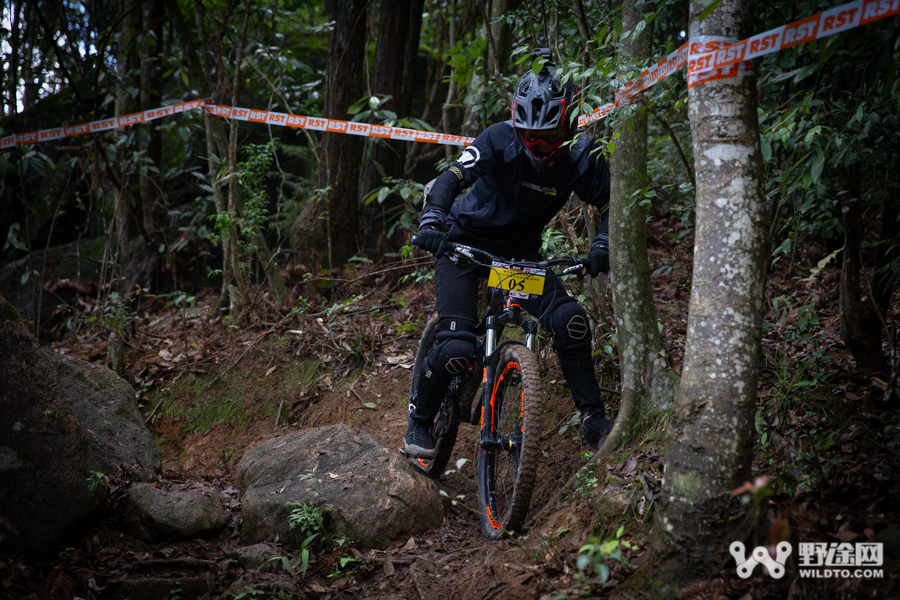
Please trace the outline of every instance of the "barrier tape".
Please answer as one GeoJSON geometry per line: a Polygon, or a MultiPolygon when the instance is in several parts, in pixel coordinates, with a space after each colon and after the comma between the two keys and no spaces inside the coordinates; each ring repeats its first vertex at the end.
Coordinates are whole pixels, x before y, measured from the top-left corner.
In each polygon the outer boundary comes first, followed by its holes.
{"type": "MultiPolygon", "coordinates": [[[[579,126],[604,118],[615,108],[629,104],[632,98],[686,66],[689,87],[717,79],[750,75],[754,72],[750,60],[807,42],[816,40],[900,14],[900,0],[857,0],[767,31],[730,44],[727,38],[703,37],[687,42],[615,91],[615,101],[579,117],[579,126]]],[[[196,100],[169,106],[77,125],[10,135],[0,138],[0,151],[19,145],[25,145],[115,129],[145,122],[197,108],[221,117],[254,122],[371,137],[452,145],[470,145],[475,138],[426,131],[242,108],[213,105],[211,100],[196,100]]]]}
{"type": "Polygon", "coordinates": [[[388,139],[464,146],[472,143],[475,138],[427,131],[332,119],[305,116],[269,111],[217,105],[203,107],[206,112],[220,117],[246,121],[291,127],[369,137],[376,137],[388,139]]]}
{"type": "Polygon", "coordinates": [[[706,47],[693,48],[689,41],[615,91],[615,102],[597,108],[592,113],[579,117],[579,126],[603,118],[616,107],[625,105],[630,99],[687,65],[688,88],[711,80],[751,74],[747,64],[750,60],[807,42],[816,40],[900,14],[900,0],[857,0],[842,5],[718,48],[706,47]],[[737,71],[722,71],[738,64],[737,71]]]}
{"type": "Polygon", "coordinates": [[[205,112],[219,117],[251,122],[370,137],[463,146],[471,144],[475,138],[427,131],[299,115],[238,107],[215,105],[211,99],[191,101],[117,117],[70,126],[11,135],[0,138],[0,151],[19,145],[24,145],[95,133],[134,125],[194,109],[202,108],[205,112]]]}
{"type": "Polygon", "coordinates": [[[75,125],[11,135],[0,138],[0,151],[11,147],[49,141],[115,129],[150,121],[199,108],[212,102],[211,100],[195,100],[130,114],[119,117],[114,117],[75,125]]]}

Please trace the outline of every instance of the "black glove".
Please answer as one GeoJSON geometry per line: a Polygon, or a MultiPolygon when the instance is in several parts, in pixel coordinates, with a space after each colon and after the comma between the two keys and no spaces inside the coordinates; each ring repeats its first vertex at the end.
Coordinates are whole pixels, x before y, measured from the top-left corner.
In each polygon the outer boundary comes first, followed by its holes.
{"type": "Polygon", "coordinates": [[[601,231],[593,241],[592,241],[588,258],[590,262],[590,273],[592,277],[597,277],[600,273],[604,273],[608,272],[610,267],[609,262],[609,251],[608,234],[601,231]]]}
{"type": "Polygon", "coordinates": [[[601,273],[605,273],[609,271],[609,254],[607,250],[597,249],[599,250],[594,250],[589,254],[590,266],[590,273],[592,277],[596,277],[601,273]]]}
{"type": "Polygon", "coordinates": [[[441,258],[444,254],[447,242],[447,234],[444,230],[446,219],[446,213],[441,207],[426,205],[420,224],[420,228],[416,240],[416,245],[425,250],[434,254],[437,258],[441,258]]]}
{"type": "Polygon", "coordinates": [[[417,246],[435,255],[436,258],[440,258],[444,255],[446,248],[448,234],[430,226],[426,226],[418,231],[415,242],[417,246]]]}

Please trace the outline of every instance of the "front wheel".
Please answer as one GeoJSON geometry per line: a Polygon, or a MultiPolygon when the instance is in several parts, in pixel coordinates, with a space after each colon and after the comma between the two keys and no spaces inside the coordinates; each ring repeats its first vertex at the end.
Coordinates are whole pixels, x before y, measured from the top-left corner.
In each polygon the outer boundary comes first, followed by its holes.
{"type": "Polygon", "coordinates": [[[541,432],[542,402],[537,362],[532,352],[522,345],[516,344],[508,347],[498,363],[490,403],[483,408],[483,423],[478,454],[478,471],[479,497],[483,529],[489,539],[498,539],[506,532],[518,531],[524,522],[530,504],[536,473],[541,432]]]}

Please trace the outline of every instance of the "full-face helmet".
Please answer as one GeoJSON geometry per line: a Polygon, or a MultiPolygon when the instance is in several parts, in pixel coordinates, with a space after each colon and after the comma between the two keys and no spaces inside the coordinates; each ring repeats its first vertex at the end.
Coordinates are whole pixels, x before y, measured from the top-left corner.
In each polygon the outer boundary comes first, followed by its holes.
{"type": "MultiPolygon", "coordinates": [[[[537,75],[531,70],[521,77],[516,88],[512,109],[512,123],[523,142],[532,165],[540,172],[545,172],[554,164],[563,143],[574,136],[577,126],[577,119],[571,118],[575,96],[577,90],[570,80],[563,84],[551,74],[548,61],[537,75]]],[[[536,49],[533,54],[549,59],[551,53],[546,49],[536,49]]]]}

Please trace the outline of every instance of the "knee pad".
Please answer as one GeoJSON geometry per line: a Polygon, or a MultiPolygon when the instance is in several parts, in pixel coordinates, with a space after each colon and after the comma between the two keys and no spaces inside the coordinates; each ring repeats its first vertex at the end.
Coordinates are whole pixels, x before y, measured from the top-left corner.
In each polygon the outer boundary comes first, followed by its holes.
{"type": "Polygon", "coordinates": [[[586,352],[590,353],[591,341],[590,325],[585,311],[577,302],[570,298],[568,302],[563,302],[554,308],[551,314],[551,327],[554,333],[554,347],[561,355],[580,356],[586,352]]]}
{"type": "Polygon", "coordinates": [[[448,379],[464,371],[473,360],[477,338],[474,332],[475,326],[465,321],[446,319],[442,319],[438,324],[438,330],[435,346],[429,354],[426,363],[430,372],[439,379],[448,379]]]}

